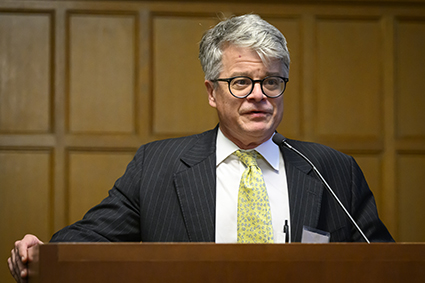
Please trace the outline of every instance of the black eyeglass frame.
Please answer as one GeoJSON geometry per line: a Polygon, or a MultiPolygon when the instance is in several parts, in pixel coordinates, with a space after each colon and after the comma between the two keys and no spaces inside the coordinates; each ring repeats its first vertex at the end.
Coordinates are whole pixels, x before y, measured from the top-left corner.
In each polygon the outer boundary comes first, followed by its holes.
{"type": "Polygon", "coordinates": [[[268,76],[264,78],[259,80],[255,80],[247,76],[234,76],[236,77],[226,78],[220,78],[213,80],[210,81],[215,82],[221,81],[229,83],[228,84],[228,88],[230,93],[236,98],[241,98],[241,99],[245,98],[251,94],[254,88],[256,83],[260,83],[260,86],[263,94],[267,96],[269,98],[277,98],[281,96],[284,92],[286,89],[287,82],[289,81],[289,78],[287,78],[279,76],[268,76]],[[279,78],[283,80],[284,82],[284,86],[282,91],[279,95],[275,96],[270,96],[265,93],[263,87],[263,82],[270,78],[279,78]],[[246,95],[242,96],[236,96],[231,90],[231,81],[238,78],[244,78],[248,79],[252,81],[251,89],[246,95]]]}

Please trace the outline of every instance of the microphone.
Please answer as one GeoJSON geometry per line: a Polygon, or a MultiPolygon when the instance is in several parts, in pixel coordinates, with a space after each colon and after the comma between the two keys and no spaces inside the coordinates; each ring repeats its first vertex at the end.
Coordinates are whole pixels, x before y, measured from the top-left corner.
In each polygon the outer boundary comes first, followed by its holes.
{"type": "Polygon", "coordinates": [[[278,145],[279,147],[284,145],[285,146],[293,151],[303,158],[303,159],[309,163],[313,170],[317,175],[325,186],[330,194],[332,195],[334,199],[342,209],[352,223],[363,238],[369,245],[371,243],[370,242],[366,236],[357,224],[351,215],[348,211],[335,193],[315,166],[308,158],[299,151],[293,147],[288,143],[286,138],[280,134],[276,132],[272,139],[274,143],[278,145]]]}

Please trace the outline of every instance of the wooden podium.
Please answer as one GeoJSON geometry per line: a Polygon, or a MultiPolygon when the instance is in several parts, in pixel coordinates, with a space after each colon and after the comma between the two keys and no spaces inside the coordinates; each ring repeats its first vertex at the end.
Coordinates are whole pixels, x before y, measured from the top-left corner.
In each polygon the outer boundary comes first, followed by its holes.
{"type": "Polygon", "coordinates": [[[383,243],[371,244],[355,243],[323,244],[225,244],[203,243],[131,243],[95,244],[68,243],[64,244],[48,244],[29,249],[34,261],[30,265],[29,282],[64,282],[147,282],[151,283],[160,282],[217,282],[221,283],[230,282],[370,282],[425,282],[425,243],[383,243]]]}

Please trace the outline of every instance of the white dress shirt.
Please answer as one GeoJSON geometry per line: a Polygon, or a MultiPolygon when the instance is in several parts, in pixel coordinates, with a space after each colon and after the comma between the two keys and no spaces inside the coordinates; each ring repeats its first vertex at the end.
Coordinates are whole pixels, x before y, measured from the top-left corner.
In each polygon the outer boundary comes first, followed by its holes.
{"type": "MultiPolygon", "coordinates": [[[[216,194],[216,243],[237,243],[237,216],[238,194],[240,180],[245,166],[233,152],[240,149],[225,136],[219,128],[217,137],[216,160],[217,183],[216,194]]],[[[285,235],[282,230],[286,219],[290,227],[290,215],[286,173],[283,158],[278,146],[271,139],[254,149],[262,155],[257,157],[257,162],[263,174],[269,198],[271,211],[274,236],[274,243],[285,243],[285,235]]]]}

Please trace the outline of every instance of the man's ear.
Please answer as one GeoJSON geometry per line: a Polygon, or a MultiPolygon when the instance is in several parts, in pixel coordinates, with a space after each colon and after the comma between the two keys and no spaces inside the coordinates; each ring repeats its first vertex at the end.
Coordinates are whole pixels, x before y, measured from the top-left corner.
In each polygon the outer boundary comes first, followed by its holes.
{"type": "Polygon", "coordinates": [[[210,106],[216,108],[216,101],[215,94],[214,83],[208,80],[205,80],[205,84],[208,95],[208,99],[210,106]]]}

